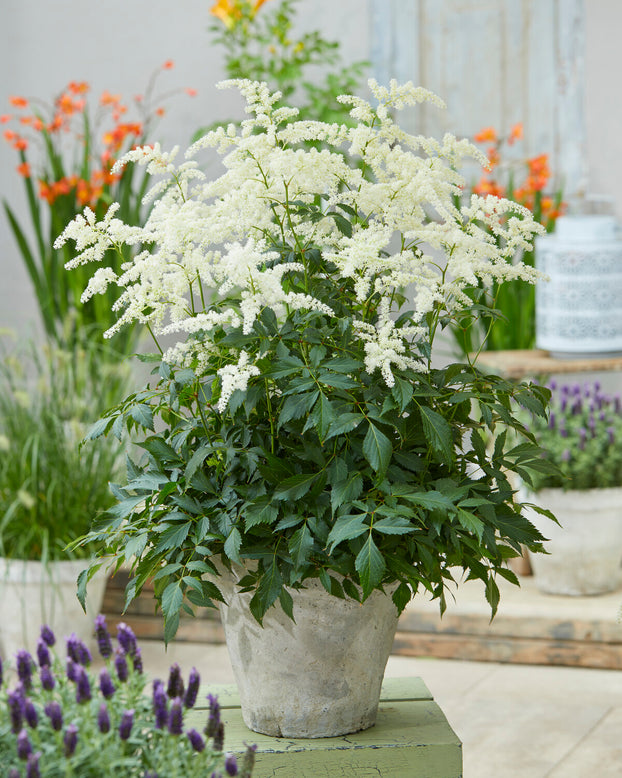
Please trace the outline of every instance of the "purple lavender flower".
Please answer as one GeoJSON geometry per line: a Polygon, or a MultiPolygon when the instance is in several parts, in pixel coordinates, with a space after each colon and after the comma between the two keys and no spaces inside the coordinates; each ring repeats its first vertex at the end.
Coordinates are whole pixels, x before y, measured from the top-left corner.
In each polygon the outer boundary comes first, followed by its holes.
{"type": "Polygon", "coordinates": [[[181,735],[183,731],[183,712],[182,701],[180,697],[175,697],[171,703],[170,714],[168,726],[169,732],[174,735],[181,735]]]}
{"type": "Polygon", "coordinates": [[[50,666],[52,665],[51,656],[47,645],[40,637],[37,644],[37,656],[39,667],[50,666]]]}
{"type": "Polygon", "coordinates": [[[223,751],[224,743],[224,724],[221,720],[218,724],[216,732],[213,738],[212,744],[214,751],[221,752],[223,751]]]}
{"type": "Polygon", "coordinates": [[[556,420],[555,413],[551,410],[549,417],[548,424],[548,428],[553,430],[556,426],[556,420]]]}
{"type": "Polygon", "coordinates": [[[34,666],[34,662],[29,652],[23,649],[18,651],[16,656],[17,672],[19,679],[26,690],[30,689],[32,685],[32,675],[34,666]]]}
{"type": "Polygon", "coordinates": [[[26,778],[41,778],[41,775],[39,767],[39,760],[41,756],[41,751],[36,752],[36,753],[29,755],[27,762],[26,769],[26,778]]]}
{"type": "Polygon", "coordinates": [[[225,760],[225,770],[228,776],[236,776],[238,773],[238,768],[236,756],[232,754],[228,754],[225,760]]]}
{"type": "Polygon", "coordinates": [[[91,700],[92,696],[90,682],[87,671],[83,666],[79,666],[77,673],[76,690],[76,701],[78,704],[82,704],[91,700]]]}
{"type": "Polygon", "coordinates": [[[3,665],[1,657],[0,659],[0,687],[2,686],[3,680],[3,665]]]}
{"type": "Polygon", "coordinates": [[[95,619],[95,629],[99,652],[102,658],[106,659],[113,655],[113,648],[110,634],[107,628],[105,616],[100,613],[95,619]]]}
{"type": "Polygon", "coordinates": [[[257,744],[247,745],[246,751],[244,757],[241,771],[240,778],[250,778],[254,766],[255,760],[255,753],[257,750],[257,744]]]}
{"type": "Polygon", "coordinates": [[[125,653],[133,657],[136,652],[137,648],[137,643],[135,635],[132,629],[125,623],[122,622],[117,625],[117,637],[119,644],[125,653]]]}
{"type": "Polygon", "coordinates": [[[123,712],[119,729],[119,735],[122,740],[128,740],[130,736],[133,725],[134,715],[134,709],[130,709],[123,712]]]}
{"type": "Polygon", "coordinates": [[[77,668],[78,666],[74,660],[70,657],[68,657],[66,663],[66,675],[69,681],[75,682],[77,678],[77,668]]]}
{"type": "Polygon", "coordinates": [[[19,688],[9,692],[7,698],[11,723],[11,730],[15,735],[21,730],[24,712],[25,701],[22,690],[19,688]]]}
{"type": "Polygon", "coordinates": [[[47,646],[51,647],[55,645],[56,641],[55,635],[51,628],[47,625],[43,625],[41,628],[40,636],[42,640],[47,646]]]}
{"type": "Polygon", "coordinates": [[[24,717],[28,725],[32,728],[36,728],[38,724],[38,715],[34,704],[31,699],[26,699],[24,707],[24,717]]]}
{"type": "Polygon", "coordinates": [[[75,752],[78,739],[78,728],[74,723],[68,725],[65,731],[63,739],[65,757],[71,757],[75,752]]]}
{"type": "Polygon", "coordinates": [[[67,654],[72,660],[78,664],[85,666],[90,665],[92,658],[90,651],[83,641],[78,638],[75,633],[72,633],[68,639],[67,637],[67,654]]]}
{"type": "Polygon", "coordinates": [[[136,647],[135,651],[133,655],[131,655],[133,668],[137,674],[143,674],[143,669],[142,654],[140,648],[136,647]]]}
{"type": "Polygon", "coordinates": [[[217,731],[218,726],[220,722],[220,708],[217,697],[208,693],[207,697],[209,704],[209,718],[205,730],[205,734],[210,738],[214,737],[217,731]]]}
{"type": "Polygon", "coordinates": [[[566,462],[570,461],[571,457],[571,453],[569,449],[564,449],[564,450],[561,455],[561,460],[562,462],[566,462]]]}
{"type": "Polygon", "coordinates": [[[615,431],[613,427],[609,426],[607,429],[608,440],[610,445],[614,445],[615,441],[615,431]]]}
{"type": "Polygon", "coordinates": [[[205,742],[199,732],[195,729],[186,730],[186,734],[191,744],[194,751],[198,752],[202,752],[205,748],[205,742]]]}
{"type": "Polygon", "coordinates": [[[578,445],[579,449],[582,450],[584,449],[587,435],[587,430],[586,432],[585,428],[581,427],[579,430],[579,434],[580,438],[578,445]]]}
{"type": "Polygon", "coordinates": [[[110,731],[110,720],[107,707],[105,703],[101,703],[98,713],[98,719],[97,717],[99,731],[104,734],[110,731]]]}
{"type": "Polygon", "coordinates": [[[102,695],[105,699],[109,699],[114,696],[115,688],[112,680],[107,670],[103,669],[100,673],[99,678],[99,687],[102,695]]]}
{"type": "Polygon", "coordinates": [[[616,414],[619,414],[621,409],[621,400],[620,395],[615,395],[614,398],[614,410],[616,414]]]}
{"type": "Polygon", "coordinates": [[[9,770],[8,778],[21,778],[19,769],[17,768],[11,768],[10,772],[9,770]]]}
{"type": "Polygon", "coordinates": [[[184,700],[185,707],[190,708],[194,707],[198,695],[200,682],[200,676],[197,670],[193,667],[190,672],[189,676],[188,685],[184,700]]]}
{"type": "Polygon", "coordinates": [[[176,697],[183,698],[184,694],[184,685],[180,667],[178,663],[174,663],[170,668],[167,690],[167,694],[171,699],[176,697]]]}
{"type": "Polygon", "coordinates": [[[45,706],[44,711],[50,720],[51,726],[56,731],[61,731],[63,724],[63,719],[61,706],[56,700],[48,702],[45,706]]]}
{"type": "Polygon", "coordinates": [[[153,684],[153,704],[155,716],[155,723],[157,729],[162,729],[168,725],[168,711],[167,707],[168,699],[163,682],[160,680],[156,679],[153,684]]]}
{"type": "Polygon", "coordinates": [[[127,681],[129,677],[129,671],[125,654],[122,650],[117,649],[115,653],[115,658],[114,662],[117,675],[118,679],[123,683],[127,681]]]}
{"type": "Polygon", "coordinates": [[[17,754],[19,759],[25,761],[32,752],[32,746],[26,730],[22,729],[19,733],[17,737],[17,754]]]}
{"type": "Polygon", "coordinates": [[[55,687],[56,683],[54,676],[51,669],[49,665],[44,665],[40,670],[40,679],[42,687],[47,691],[51,691],[55,687]]]}

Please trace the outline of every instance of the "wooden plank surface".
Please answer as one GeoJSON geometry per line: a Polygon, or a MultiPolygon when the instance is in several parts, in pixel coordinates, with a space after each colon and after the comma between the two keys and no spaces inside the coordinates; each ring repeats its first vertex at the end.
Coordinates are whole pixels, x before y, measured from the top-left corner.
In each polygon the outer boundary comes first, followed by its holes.
{"type": "Polygon", "coordinates": [[[548,351],[535,350],[513,350],[482,352],[478,358],[477,363],[482,369],[486,368],[497,371],[508,378],[518,379],[556,374],[609,371],[617,371],[622,370],[622,357],[618,356],[596,358],[564,359],[552,357],[548,351]]]}
{"type": "MultiPolygon", "coordinates": [[[[235,705],[235,686],[210,687],[211,693],[218,693],[223,706],[222,717],[224,722],[227,749],[238,754],[243,753],[248,743],[257,744],[256,766],[253,778],[274,778],[289,776],[300,778],[369,778],[380,775],[395,778],[412,778],[418,776],[429,778],[460,778],[462,774],[462,746],[438,705],[434,702],[420,678],[385,680],[376,725],[368,730],[341,737],[310,739],[273,738],[250,731],[243,723],[239,709],[235,705]],[[415,696],[408,699],[388,699],[397,696],[407,698],[409,693],[415,696]]],[[[194,709],[185,714],[188,726],[203,727],[206,710],[194,709]]]]}

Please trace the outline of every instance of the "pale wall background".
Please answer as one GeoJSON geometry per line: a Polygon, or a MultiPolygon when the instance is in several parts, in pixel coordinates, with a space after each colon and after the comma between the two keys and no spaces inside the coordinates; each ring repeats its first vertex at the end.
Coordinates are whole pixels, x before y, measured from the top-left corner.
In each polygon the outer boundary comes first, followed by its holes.
{"type": "MultiPolygon", "coordinates": [[[[412,118],[413,127],[430,131],[447,126],[458,135],[468,134],[485,125],[524,120],[528,129],[525,152],[551,151],[555,164],[574,171],[568,186],[613,197],[618,216],[622,218],[622,102],[615,90],[622,19],[621,0],[300,0],[299,24],[302,29],[321,29],[326,38],[340,40],[345,60],[373,59],[371,72],[382,80],[391,75],[416,81],[445,97],[449,108],[444,116],[412,118]],[[568,95],[568,77],[581,93],[568,95]]],[[[198,97],[177,96],[156,133],[165,145],[186,144],[195,129],[219,118],[230,118],[240,110],[234,93],[215,90],[213,84],[222,77],[221,50],[210,45],[208,0],[106,0],[0,0],[0,113],[9,112],[8,95],[53,97],[71,80],[90,82],[95,96],[104,89],[130,96],[141,92],[151,72],[168,58],[175,61],[175,68],[163,74],[163,87],[195,87],[198,97]]],[[[37,314],[29,283],[2,213],[0,216],[0,328],[11,327],[24,334],[36,327],[37,314]]],[[[15,152],[0,140],[0,198],[7,199],[18,212],[24,211],[22,182],[15,170],[15,152]]]]}

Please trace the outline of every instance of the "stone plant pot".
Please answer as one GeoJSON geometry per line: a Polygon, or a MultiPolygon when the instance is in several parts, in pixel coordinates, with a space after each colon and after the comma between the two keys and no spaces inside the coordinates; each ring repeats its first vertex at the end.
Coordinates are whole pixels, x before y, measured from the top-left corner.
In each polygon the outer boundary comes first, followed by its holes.
{"type": "Polygon", "coordinates": [[[101,568],[89,583],[85,614],[76,596],[78,575],[88,564],[88,560],[66,560],[43,563],[37,561],[0,558],[0,656],[4,659],[11,659],[19,649],[26,648],[31,651],[35,649],[41,625],[45,623],[51,627],[59,641],[73,633],[87,643],[92,638],[94,617],[100,612],[107,580],[107,573],[101,568]]]}
{"type": "Polygon", "coordinates": [[[218,582],[226,601],[220,608],[227,645],[239,692],[244,723],[254,731],[276,737],[309,738],[330,737],[351,733],[371,727],[375,722],[383,676],[397,627],[398,615],[390,596],[376,591],[361,605],[351,599],[343,600],[328,594],[317,579],[306,581],[304,590],[291,590],[295,623],[287,617],[278,604],[265,615],[262,628],[254,619],[248,607],[252,593],[238,593],[233,579],[218,578],[218,582]]]}
{"type": "Polygon", "coordinates": [[[561,527],[530,509],[526,515],[548,540],[545,546],[550,555],[537,554],[531,555],[531,562],[536,584],[542,592],[560,595],[595,595],[617,590],[622,584],[622,487],[602,489],[578,490],[544,489],[534,495],[528,495],[525,499],[551,511],[560,522],[561,527]]]}

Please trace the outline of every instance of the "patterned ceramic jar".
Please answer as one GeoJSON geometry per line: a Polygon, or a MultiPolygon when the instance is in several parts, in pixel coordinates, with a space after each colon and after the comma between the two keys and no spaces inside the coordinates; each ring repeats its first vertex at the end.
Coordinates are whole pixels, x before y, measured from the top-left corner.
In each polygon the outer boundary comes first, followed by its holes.
{"type": "Polygon", "coordinates": [[[615,219],[610,216],[583,215],[562,217],[557,221],[555,234],[541,236],[536,239],[536,267],[550,277],[550,282],[540,282],[536,288],[536,346],[559,357],[610,356],[622,354],[622,242],[618,235],[615,219]]]}

